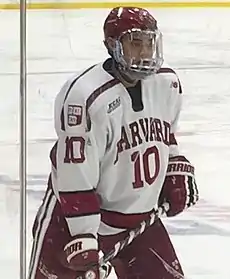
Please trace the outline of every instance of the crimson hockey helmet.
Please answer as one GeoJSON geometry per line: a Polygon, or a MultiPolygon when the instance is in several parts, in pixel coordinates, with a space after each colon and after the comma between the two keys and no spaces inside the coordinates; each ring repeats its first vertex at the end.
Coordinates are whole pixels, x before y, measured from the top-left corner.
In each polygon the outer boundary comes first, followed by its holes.
{"type": "Polygon", "coordinates": [[[105,44],[110,54],[116,61],[121,68],[133,78],[143,78],[159,70],[163,62],[162,36],[157,26],[157,22],[153,16],[145,9],[133,7],[116,7],[110,12],[105,21],[104,26],[104,36],[105,44]]]}

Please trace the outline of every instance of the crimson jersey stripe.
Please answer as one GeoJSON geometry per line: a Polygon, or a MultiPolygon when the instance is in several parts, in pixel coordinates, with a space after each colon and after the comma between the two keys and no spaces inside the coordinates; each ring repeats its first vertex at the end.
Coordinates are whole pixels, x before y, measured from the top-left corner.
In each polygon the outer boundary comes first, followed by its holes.
{"type": "Polygon", "coordinates": [[[60,118],[61,124],[61,128],[64,132],[65,131],[65,127],[64,114],[64,104],[72,88],[77,81],[83,76],[96,66],[97,65],[94,65],[92,66],[87,69],[81,74],[74,79],[70,85],[67,91],[66,90],[66,94],[64,100],[63,106],[61,112],[60,118]]]}
{"type": "Polygon", "coordinates": [[[120,81],[116,79],[111,79],[113,80],[110,80],[99,87],[93,92],[91,94],[88,98],[86,102],[86,110],[87,112],[89,108],[92,104],[102,93],[116,85],[120,83],[120,81]]]}
{"type": "Polygon", "coordinates": [[[102,209],[101,210],[101,221],[106,224],[110,226],[115,228],[126,229],[133,229],[137,227],[143,220],[145,220],[149,219],[150,214],[155,210],[148,211],[150,212],[131,214],[126,214],[114,211],[110,211],[102,209]]]}
{"type": "Polygon", "coordinates": [[[177,145],[177,143],[174,133],[171,133],[169,137],[170,146],[171,145],[177,145]]]}
{"type": "MultiPolygon", "coordinates": [[[[167,67],[163,68],[163,67],[159,69],[157,73],[159,74],[162,73],[172,73],[176,75],[177,76],[176,72],[172,69],[170,68],[165,68],[167,67]]],[[[182,89],[181,83],[178,77],[179,89],[179,94],[182,94],[183,90],[182,89]]]]}
{"type": "Polygon", "coordinates": [[[58,142],[56,141],[50,152],[50,158],[52,165],[56,170],[57,167],[57,156],[56,158],[57,152],[57,148],[58,142]]]}
{"type": "Polygon", "coordinates": [[[69,218],[88,215],[97,214],[100,212],[100,204],[99,199],[95,191],[94,190],[90,190],[88,191],[83,191],[63,192],[59,191],[60,201],[60,203],[64,216],[69,218]]]}

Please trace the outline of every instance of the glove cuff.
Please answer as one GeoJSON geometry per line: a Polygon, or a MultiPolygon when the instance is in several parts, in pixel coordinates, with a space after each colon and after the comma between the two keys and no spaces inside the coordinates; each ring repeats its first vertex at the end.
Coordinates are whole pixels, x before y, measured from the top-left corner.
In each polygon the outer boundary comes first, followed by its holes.
{"type": "Polygon", "coordinates": [[[169,160],[166,176],[172,176],[177,175],[190,176],[194,177],[194,166],[183,156],[179,156],[171,158],[169,160]]]}
{"type": "Polygon", "coordinates": [[[66,251],[67,257],[67,262],[70,263],[71,259],[77,255],[83,252],[85,252],[91,250],[98,250],[98,243],[97,239],[90,237],[86,238],[77,238],[68,243],[64,248],[65,253],[66,251]]]}

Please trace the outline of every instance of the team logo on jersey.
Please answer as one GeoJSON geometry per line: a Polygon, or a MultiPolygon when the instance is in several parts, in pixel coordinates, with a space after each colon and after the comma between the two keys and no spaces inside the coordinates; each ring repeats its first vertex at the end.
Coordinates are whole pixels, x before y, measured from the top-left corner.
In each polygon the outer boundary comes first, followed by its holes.
{"type": "Polygon", "coordinates": [[[178,88],[178,82],[174,81],[172,81],[170,88],[178,88]]]}
{"type": "Polygon", "coordinates": [[[109,103],[107,113],[110,113],[120,106],[121,102],[120,97],[119,97],[117,98],[116,98],[113,102],[109,103]]]}
{"type": "Polygon", "coordinates": [[[68,124],[69,126],[73,126],[80,125],[82,121],[82,118],[83,110],[82,106],[76,105],[68,105],[68,124]]]}

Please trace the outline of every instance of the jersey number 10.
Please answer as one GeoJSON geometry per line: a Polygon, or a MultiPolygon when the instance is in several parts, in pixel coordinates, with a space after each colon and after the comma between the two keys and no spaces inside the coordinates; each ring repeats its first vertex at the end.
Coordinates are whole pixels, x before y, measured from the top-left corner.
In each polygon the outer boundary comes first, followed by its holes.
{"type": "Polygon", "coordinates": [[[152,147],[147,148],[143,154],[143,155],[138,151],[135,152],[131,154],[131,160],[134,164],[134,177],[133,188],[140,188],[144,186],[144,183],[143,178],[148,185],[152,185],[156,179],[159,173],[160,167],[160,159],[159,152],[156,146],[152,146],[152,147]],[[150,166],[153,166],[154,169],[151,172],[150,166]],[[150,165],[150,160],[151,160],[155,161],[151,164],[150,165]],[[143,165],[143,175],[141,169],[141,168],[143,165]]]}

